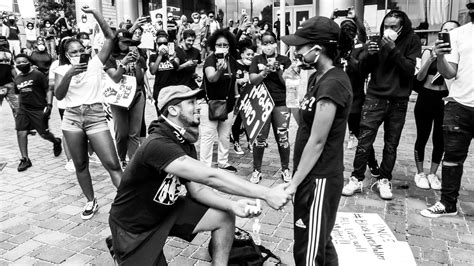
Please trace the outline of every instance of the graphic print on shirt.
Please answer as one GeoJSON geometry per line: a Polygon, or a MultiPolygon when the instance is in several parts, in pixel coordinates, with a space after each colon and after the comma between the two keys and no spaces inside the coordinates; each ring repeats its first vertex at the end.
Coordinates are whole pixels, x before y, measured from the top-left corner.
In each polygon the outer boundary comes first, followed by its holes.
{"type": "Polygon", "coordinates": [[[161,62],[160,62],[158,67],[158,71],[162,71],[171,70],[173,69],[173,65],[168,59],[167,61],[161,62]]]}
{"type": "Polygon", "coordinates": [[[35,80],[26,80],[28,81],[24,81],[17,85],[18,90],[22,93],[32,92],[32,88],[34,81],[35,80]]]}
{"type": "Polygon", "coordinates": [[[180,181],[179,177],[176,176],[171,174],[168,174],[163,181],[154,198],[154,201],[163,205],[172,205],[175,203],[179,196],[182,189],[182,185],[180,181]]]}
{"type": "Polygon", "coordinates": [[[304,97],[300,104],[300,109],[304,111],[308,110],[306,111],[312,112],[316,99],[315,97],[312,97],[308,99],[307,97],[304,97]]]}

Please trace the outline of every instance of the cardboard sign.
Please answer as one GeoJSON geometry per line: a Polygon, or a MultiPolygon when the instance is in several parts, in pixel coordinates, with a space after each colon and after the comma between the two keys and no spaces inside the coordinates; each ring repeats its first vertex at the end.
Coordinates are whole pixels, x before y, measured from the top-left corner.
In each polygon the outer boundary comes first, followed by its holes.
{"type": "Polygon", "coordinates": [[[120,82],[116,83],[107,75],[105,75],[105,85],[103,89],[104,101],[109,104],[123,107],[128,108],[134,98],[136,91],[137,84],[136,82],[136,78],[132,76],[124,75],[120,82]]]}
{"type": "Polygon", "coordinates": [[[257,86],[255,86],[248,84],[243,90],[243,92],[239,102],[237,104],[239,112],[242,117],[243,123],[248,134],[250,140],[250,144],[253,144],[264,125],[271,113],[275,105],[273,100],[270,95],[264,83],[263,82],[257,86]]]}
{"type": "Polygon", "coordinates": [[[417,265],[410,248],[407,243],[398,241],[382,218],[377,213],[354,213],[338,212],[335,225],[331,234],[333,243],[337,251],[340,265],[405,265],[403,266],[417,265]]]}
{"type": "Polygon", "coordinates": [[[36,16],[36,14],[34,2],[33,0],[17,0],[18,5],[20,13],[23,19],[24,18],[35,18],[36,16]]]}

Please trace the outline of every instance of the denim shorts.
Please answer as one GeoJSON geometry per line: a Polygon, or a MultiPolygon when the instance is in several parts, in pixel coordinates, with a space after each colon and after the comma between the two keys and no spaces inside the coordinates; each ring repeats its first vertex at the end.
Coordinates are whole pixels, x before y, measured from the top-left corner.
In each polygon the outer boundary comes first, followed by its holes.
{"type": "Polygon", "coordinates": [[[79,106],[66,108],[61,126],[62,131],[74,131],[78,132],[82,131],[89,135],[100,132],[109,130],[106,118],[106,114],[103,108],[102,103],[96,103],[92,104],[84,104],[79,106]]]}

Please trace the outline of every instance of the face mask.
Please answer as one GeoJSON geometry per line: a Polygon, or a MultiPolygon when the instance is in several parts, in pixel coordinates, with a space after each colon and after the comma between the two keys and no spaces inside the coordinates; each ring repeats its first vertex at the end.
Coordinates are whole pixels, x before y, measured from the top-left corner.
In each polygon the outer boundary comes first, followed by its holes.
{"type": "Polygon", "coordinates": [[[45,45],[41,44],[37,46],[39,52],[40,51],[45,51],[46,48],[45,45]]]}
{"type": "Polygon", "coordinates": [[[265,45],[262,45],[262,51],[265,55],[270,56],[274,54],[276,49],[276,44],[269,44],[265,45]]]}
{"type": "Polygon", "coordinates": [[[251,60],[247,59],[242,59],[243,64],[247,66],[250,66],[252,62],[251,60]]]}
{"type": "Polygon", "coordinates": [[[395,41],[396,40],[398,36],[398,32],[402,31],[401,30],[401,27],[400,30],[397,32],[391,29],[388,29],[384,30],[384,37],[386,37],[393,41],[395,41]]]}
{"type": "Polygon", "coordinates": [[[29,72],[31,69],[31,65],[28,63],[24,63],[26,64],[17,64],[16,67],[19,71],[25,74],[29,72]]]}
{"type": "Polygon", "coordinates": [[[69,60],[72,65],[78,65],[80,62],[80,56],[76,56],[72,57],[68,55],[69,56],[67,56],[69,60]]]}
{"type": "Polygon", "coordinates": [[[199,127],[197,126],[191,126],[184,128],[177,125],[162,115],[160,116],[170,125],[176,130],[177,130],[181,137],[187,141],[192,144],[196,143],[199,137],[199,127]]]}
{"type": "Polygon", "coordinates": [[[83,39],[82,42],[83,46],[88,47],[90,44],[90,39],[83,39]]]}
{"type": "Polygon", "coordinates": [[[302,54],[301,58],[298,58],[297,61],[297,67],[301,68],[299,69],[308,70],[313,69],[319,58],[320,54],[318,53],[316,56],[316,57],[312,63],[307,63],[304,58],[307,54],[317,48],[321,49],[322,48],[318,45],[315,45],[315,46],[303,54],[302,54]]]}
{"type": "Polygon", "coordinates": [[[49,28],[51,25],[50,24],[46,24],[45,27],[49,28]]]}
{"type": "Polygon", "coordinates": [[[228,51],[229,48],[227,47],[216,47],[215,52],[216,54],[220,53],[226,55],[227,55],[228,51]]]}

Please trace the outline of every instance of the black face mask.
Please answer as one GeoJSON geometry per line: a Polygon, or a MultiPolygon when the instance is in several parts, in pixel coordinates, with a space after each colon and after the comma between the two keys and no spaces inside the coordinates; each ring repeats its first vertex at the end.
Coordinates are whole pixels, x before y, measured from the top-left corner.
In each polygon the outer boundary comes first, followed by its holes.
{"type": "Polygon", "coordinates": [[[30,63],[25,63],[27,64],[17,64],[16,67],[20,72],[21,70],[21,72],[26,74],[27,73],[31,70],[31,66],[30,63]]]}
{"type": "Polygon", "coordinates": [[[12,24],[15,23],[15,19],[11,19],[8,21],[12,24]]]}

